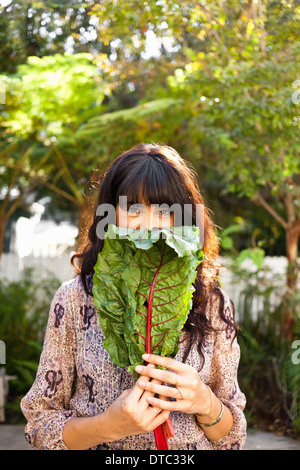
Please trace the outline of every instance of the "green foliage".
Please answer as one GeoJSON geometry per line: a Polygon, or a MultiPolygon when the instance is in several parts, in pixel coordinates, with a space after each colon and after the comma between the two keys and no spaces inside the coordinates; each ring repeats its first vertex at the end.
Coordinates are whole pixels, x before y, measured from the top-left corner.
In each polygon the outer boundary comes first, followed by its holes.
{"type": "MultiPolygon", "coordinates": [[[[72,177],[86,183],[93,168],[108,163],[124,149],[142,141],[162,142],[173,146],[201,171],[206,170],[205,179],[221,181],[224,186],[223,193],[234,193],[238,197],[254,198],[260,190],[269,189],[276,205],[276,211],[283,217],[286,209],[281,198],[291,196],[299,213],[299,189],[298,174],[299,146],[297,136],[299,125],[297,105],[292,99],[299,66],[299,43],[295,34],[299,11],[298,3],[293,1],[286,5],[280,4],[280,15],[278,2],[255,2],[252,6],[236,1],[226,3],[218,1],[208,5],[174,1],[142,2],[127,0],[120,9],[118,2],[105,1],[98,4],[70,2],[44,3],[50,20],[46,27],[51,30],[54,10],[60,16],[62,8],[70,7],[69,16],[80,9],[83,18],[78,18],[78,29],[89,15],[92,27],[107,45],[97,56],[89,54],[55,54],[55,47],[47,58],[29,57],[27,64],[18,69],[18,74],[3,77],[7,87],[7,103],[2,114],[2,122],[17,133],[26,133],[34,131],[33,140],[39,139],[48,145],[54,142],[58,145],[72,177]],[[160,58],[143,58],[146,34],[151,31],[161,39],[173,39],[173,52],[168,52],[162,46],[160,58]]],[[[40,2],[30,2],[36,13],[36,25],[39,21],[40,2]]],[[[59,168],[60,176],[66,168],[59,168]]],[[[70,187],[61,187],[68,192],[70,187]]],[[[20,2],[15,2],[16,10],[20,2]]]]}
{"type": "Polygon", "coordinates": [[[4,216],[6,212],[10,216],[18,207],[21,203],[25,202],[25,195],[33,191],[40,182],[45,178],[45,174],[53,171],[53,164],[51,168],[51,150],[38,142],[33,143],[28,140],[20,138],[10,135],[6,140],[0,139],[0,159],[1,163],[0,170],[0,186],[5,189],[15,189],[16,196],[3,201],[0,212],[4,216]]]}
{"type": "Polygon", "coordinates": [[[233,250],[234,246],[234,242],[230,234],[238,232],[240,232],[242,228],[243,227],[239,224],[231,224],[220,232],[218,232],[218,238],[220,239],[220,243],[221,247],[225,250],[229,250],[229,251],[233,250]]]}
{"type": "Polygon", "coordinates": [[[295,119],[297,108],[292,98],[294,91],[292,86],[295,80],[295,69],[300,50],[297,42],[283,52],[270,52],[264,57],[257,56],[247,60],[231,61],[221,68],[216,58],[209,61],[202,56],[170,78],[168,96],[184,96],[184,108],[189,109],[190,117],[188,121],[189,134],[196,147],[201,140],[202,159],[214,164],[218,172],[223,175],[223,180],[226,185],[223,193],[233,192],[239,197],[245,196],[253,199],[259,190],[269,184],[273,196],[289,191],[296,202],[299,189],[295,179],[299,171],[299,140],[297,136],[300,124],[295,119]],[[287,178],[294,181],[294,187],[287,185],[287,178]]]}
{"type": "MultiPolygon", "coordinates": [[[[235,262],[231,267],[235,274],[234,281],[242,288],[240,297],[236,307],[240,329],[238,338],[241,349],[241,358],[239,368],[239,383],[247,398],[246,414],[249,427],[253,426],[270,431],[277,431],[295,437],[300,436],[300,366],[292,359],[293,351],[292,345],[294,340],[299,340],[300,323],[298,318],[294,328],[294,337],[292,342],[287,342],[280,333],[281,306],[279,288],[281,286],[280,279],[274,276],[270,281],[269,276],[259,268],[251,273],[241,268],[235,262]]],[[[292,301],[299,305],[300,301],[299,292],[292,301]]]]}
{"type": "Polygon", "coordinates": [[[79,2],[75,0],[52,1],[46,0],[13,0],[5,7],[0,6],[0,72],[15,73],[19,64],[26,63],[27,57],[32,56],[42,57],[46,55],[61,54],[65,52],[66,41],[72,44],[73,53],[86,52],[86,47],[101,48],[101,44],[93,34],[87,39],[83,34],[95,29],[90,21],[89,11],[92,7],[91,2],[79,2]]]}
{"type": "Polygon", "coordinates": [[[192,306],[192,294],[195,290],[192,284],[196,276],[196,268],[203,259],[203,253],[199,243],[199,229],[195,227],[177,227],[147,230],[141,229],[135,230],[118,227],[112,224],[108,228],[103,249],[99,255],[95,268],[93,292],[94,296],[94,305],[98,310],[100,324],[105,336],[103,343],[113,362],[122,367],[129,366],[127,370],[133,373],[136,365],[143,363],[142,354],[146,352],[167,356],[174,357],[178,350],[180,332],[192,306]]]}
{"type": "Polygon", "coordinates": [[[94,167],[95,154],[89,155],[85,148],[80,147],[74,138],[75,130],[92,117],[102,112],[102,101],[105,93],[109,95],[109,86],[103,82],[99,68],[94,64],[93,55],[84,53],[59,55],[40,57],[29,57],[26,64],[19,65],[17,74],[9,76],[0,74],[0,79],[6,87],[6,105],[0,107],[0,123],[2,132],[0,144],[0,184],[8,193],[0,207],[0,254],[1,252],[1,237],[8,219],[19,206],[23,204],[30,193],[37,191],[40,197],[51,194],[58,194],[60,199],[63,197],[72,203],[72,209],[81,207],[83,203],[83,178],[88,178],[88,171],[94,167]]]}
{"type": "Polygon", "coordinates": [[[252,248],[246,249],[241,251],[239,255],[236,259],[237,264],[240,265],[244,260],[248,258],[252,260],[258,269],[261,269],[264,261],[264,257],[265,253],[262,249],[255,247],[256,248],[252,248]]]}
{"type": "Polygon", "coordinates": [[[50,275],[47,279],[36,282],[34,274],[33,268],[27,268],[19,281],[9,281],[6,279],[0,279],[0,299],[1,309],[0,338],[6,343],[6,363],[5,367],[8,375],[16,375],[17,379],[10,382],[10,389],[8,408],[14,410],[14,414],[8,414],[11,420],[19,419],[21,416],[19,407],[19,403],[23,396],[27,393],[35,378],[43,343],[45,330],[48,318],[50,304],[54,294],[61,283],[50,275]]]}
{"type": "Polygon", "coordinates": [[[19,65],[17,74],[11,77],[0,75],[0,79],[6,86],[6,105],[2,115],[2,125],[9,129],[12,133],[26,137],[33,135],[38,139],[48,144],[59,141],[61,137],[67,138],[80,124],[101,111],[101,104],[105,93],[109,93],[108,87],[103,83],[99,69],[93,62],[93,55],[85,53],[72,54],[66,53],[41,58],[35,57],[29,57],[26,64],[19,65]]]}
{"type": "MultiPolygon", "coordinates": [[[[195,3],[172,0],[148,1],[140,2],[136,0],[91,2],[66,1],[22,2],[15,0],[9,7],[0,9],[0,51],[1,79],[6,89],[6,105],[0,105],[1,145],[0,186],[4,188],[0,210],[2,228],[13,211],[35,190],[40,198],[45,194],[52,196],[52,206],[60,206],[62,198],[69,203],[69,211],[82,207],[82,193],[92,171],[108,164],[124,150],[141,141],[160,142],[174,147],[189,161],[193,163],[202,180],[222,188],[221,197],[231,194],[238,198],[254,200],[260,195],[264,195],[272,222],[270,238],[264,235],[265,221],[262,211],[252,222],[253,238],[260,233],[262,240],[238,254],[234,246],[235,224],[220,234],[222,249],[234,255],[238,263],[249,257],[259,269],[265,253],[283,236],[286,229],[282,221],[292,224],[300,215],[299,144],[299,24],[300,12],[298,0],[242,2],[236,0],[195,3]],[[147,34],[151,41],[151,35],[160,41],[160,56],[147,57],[145,51],[147,34]],[[74,54],[65,54],[64,45],[67,40],[73,42],[74,54]]],[[[247,375],[254,385],[253,393],[260,398],[265,390],[272,403],[268,410],[269,418],[283,408],[294,413],[297,406],[297,372],[290,365],[286,348],[279,340],[280,312],[265,304],[266,314],[244,325],[244,334],[241,338],[243,350],[249,350],[248,364],[244,363],[244,381],[247,375]],[[285,387],[285,403],[282,407],[285,387]]],[[[13,366],[28,384],[34,372],[34,359],[25,357],[26,363],[13,366]]],[[[275,289],[262,283],[261,297],[266,303],[275,289]]],[[[249,280],[243,312],[253,296],[249,280]]],[[[257,402],[253,401],[252,411],[257,414],[257,402]]],[[[30,341],[40,344],[34,336],[30,341]]]]}

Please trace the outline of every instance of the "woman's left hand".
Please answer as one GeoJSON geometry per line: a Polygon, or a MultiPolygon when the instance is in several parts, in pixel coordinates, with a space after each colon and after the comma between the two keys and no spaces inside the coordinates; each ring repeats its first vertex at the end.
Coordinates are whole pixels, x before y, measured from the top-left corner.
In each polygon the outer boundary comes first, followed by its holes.
{"type": "Polygon", "coordinates": [[[165,400],[149,396],[146,400],[154,406],[163,410],[175,411],[179,411],[190,414],[195,414],[204,415],[209,412],[211,401],[210,391],[201,380],[197,371],[194,367],[188,365],[175,360],[168,357],[164,357],[152,354],[148,355],[144,354],[142,357],[147,363],[162,366],[174,372],[171,372],[155,368],[151,368],[144,366],[136,366],[135,371],[143,375],[175,386],[176,388],[152,383],[151,380],[147,382],[138,380],[137,384],[140,388],[150,391],[163,397],[168,397],[175,398],[176,401],[165,400]]]}

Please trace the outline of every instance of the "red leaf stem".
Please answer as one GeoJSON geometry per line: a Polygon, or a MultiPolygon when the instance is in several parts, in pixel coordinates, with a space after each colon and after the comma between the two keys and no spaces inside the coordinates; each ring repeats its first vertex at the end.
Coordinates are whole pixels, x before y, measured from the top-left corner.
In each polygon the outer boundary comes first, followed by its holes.
{"type": "MultiPolygon", "coordinates": [[[[156,446],[158,450],[168,450],[167,439],[174,436],[174,430],[171,421],[169,417],[163,425],[158,426],[154,431],[156,446]]],[[[156,273],[153,280],[150,290],[148,302],[147,317],[146,347],[146,353],[150,354],[152,353],[151,346],[151,332],[152,324],[151,326],[152,314],[152,305],[153,295],[154,289],[158,275],[162,265],[163,255],[162,255],[160,265],[157,269],[156,273]]]]}

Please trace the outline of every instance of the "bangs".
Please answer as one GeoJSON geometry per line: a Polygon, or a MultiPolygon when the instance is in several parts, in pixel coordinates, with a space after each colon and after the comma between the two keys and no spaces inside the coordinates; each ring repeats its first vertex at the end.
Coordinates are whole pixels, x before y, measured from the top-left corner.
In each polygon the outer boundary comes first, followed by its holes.
{"type": "Polygon", "coordinates": [[[166,164],[153,160],[148,159],[143,161],[144,165],[140,168],[136,168],[137,171],[129,173],[120,184],[116,194],[117,204],[120,203],[119,196],[127,196],[127,206],[138,203],[147,205],[156,204],[160,205],[165,204],[171,206],[176,203],[182,205],[182,202],[174,183],[174,175],[172,175],[172,171],[166,164]]]}

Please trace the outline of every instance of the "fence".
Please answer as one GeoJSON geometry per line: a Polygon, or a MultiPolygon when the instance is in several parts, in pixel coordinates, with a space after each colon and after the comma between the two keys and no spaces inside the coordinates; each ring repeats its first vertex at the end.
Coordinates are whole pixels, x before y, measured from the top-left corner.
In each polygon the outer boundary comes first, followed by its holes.
{"type": "MultiPolygon", "coordinates": [[[[5,277],[12,281],[19,280],[25,267],[33,267],[37,279],[47,278],[50,274],[54,276],[62,282],[73,278],[75,274],[75,270],[70,263],[70,254],[66,253],[55,257],[40,257],[28,256],[21,258],[15,253],[4,253],[0,261],[0,279],[5,277]]],[[[283,256],[279,257],[265,257],[264,264],[262,270],[262,275],[272,283],[276,282],[278,286],[277,292],[272,294],[269,302],[276,304],[276,299],[278,299],[278,294],[284,293],[287,262],[286,257],[283,256]]],[[[239,303],[240,295],[245,286],[246,282],[241,280],[237,283],[232,273],[229,268],[231,259],[220,257],[219,260],[222,266],[220,273],[220,281],[223,288],[234,302],[236,309],[237,320],[238,320],[240,307],[239,303]]],[[[242,265],[249,273],[253,272],[256,268],[254,264],[250,259],[246,259],[242,265]]],[[[258,298],[253,308],[256,310],[261,309],[263,300],[258,298]]],[[[300,275],[297,286],[300,287],[300,275]]],[[[298,258],[298,263],[300,262],[300,258],[298,258]]],[[[254,316],[256,311],[253,311],[254,316]]]]}
{"type": "Polygon", "coordinates": [[[10,376],[6,375],[6,371],[4,367],[3,367],[1,368],[0,369],[0,422],[5,422],[5,405],[8,394],[8,384],[10,380],[14,380],[18,377],[14,376],[10,376]]]}
{"type": "Polygon", "coordinates": [[[62,282],[70,279],[74,277],[75,271],[70,262],[70,254],[64,254],[54,257],[46,257],[38,256],[40,257],[30,256],[20,257],[14,253],[4,253],[1,258],[0,263],[0,279],[6,278],[11,281],[17,281],[22,275],[23,269],[30,267],[34,268],[34,271],[37,279],[42,279],[47,278],[50,274],[54,276],[62,282]]]}

